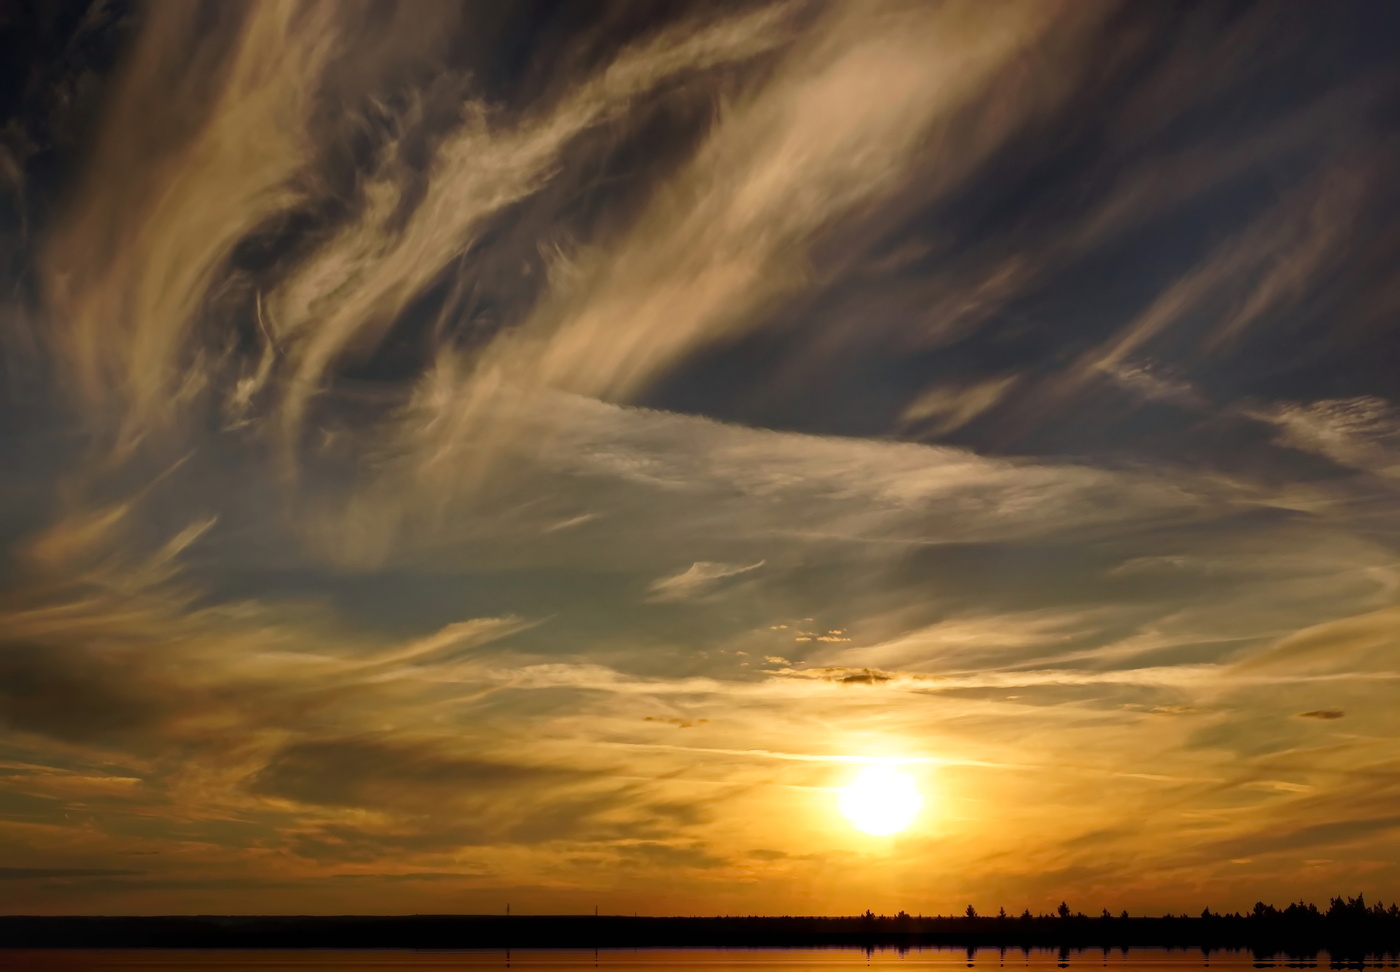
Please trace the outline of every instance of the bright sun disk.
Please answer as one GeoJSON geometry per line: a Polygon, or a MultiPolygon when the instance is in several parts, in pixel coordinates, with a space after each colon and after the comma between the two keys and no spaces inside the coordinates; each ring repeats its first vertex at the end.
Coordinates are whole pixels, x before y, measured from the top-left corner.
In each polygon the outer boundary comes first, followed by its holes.
{"type": "Polygon", "coordinates": [[[922,807],[923,799],[910,775],[886,766],[872,766],[860,772],[849,785],[840,791],[840,809],[856,828],[868,834],[879,836],[891,835],[907,828],[922,807]]]}

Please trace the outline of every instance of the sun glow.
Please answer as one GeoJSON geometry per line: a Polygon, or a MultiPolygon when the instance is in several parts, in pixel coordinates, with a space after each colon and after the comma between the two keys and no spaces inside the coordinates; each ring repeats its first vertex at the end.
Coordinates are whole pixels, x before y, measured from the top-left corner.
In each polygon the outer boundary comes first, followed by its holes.
{"type": "Polygon", "coordinates": [[[856,828],[868,834],[879,836],[893,835],[909,827],[923,805],[923,799],[911,776],[890,767],[877,765],[869,767],[858,774],[850,784],[840,791],[840,810],[856,828]]]}

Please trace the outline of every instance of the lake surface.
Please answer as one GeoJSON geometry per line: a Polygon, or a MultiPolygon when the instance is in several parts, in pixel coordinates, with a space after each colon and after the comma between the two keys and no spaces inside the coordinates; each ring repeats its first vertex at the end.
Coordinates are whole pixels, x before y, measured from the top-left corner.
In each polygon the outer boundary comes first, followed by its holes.
{"type": "Polygon", "coordinates": [[[864,950],[835,948],[829,949],[657,949],[581,951],[549,950],[423,952],[403,951],[181,951],[177,950],[39,951],[0,951],[0,969],[46,972],[307,972],[437,972],[518,969],[528,972],[584,972],[595,969],[622,972],[855,972],[872,969],[882,972],[997,968],[1042,970],[1110,968],[1122,972],[1182,972],[1197,969],[1240,970],[1262,968],[1397,968],[1396,961],[1332,963],[1326,954],[1308,960],[1272,959],[1258,960],[1249,952],[1149,949],[1060,951],[983,948],[975,951],[945,948],[864,950]]]}

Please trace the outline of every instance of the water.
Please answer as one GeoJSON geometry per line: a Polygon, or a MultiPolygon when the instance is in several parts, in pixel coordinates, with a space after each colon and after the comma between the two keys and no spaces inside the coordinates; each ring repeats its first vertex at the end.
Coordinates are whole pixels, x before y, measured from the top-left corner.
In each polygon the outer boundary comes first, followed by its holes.
{"type": "Polygon", "coordinates": [[[1325,953],[1309,960],[1258,959],[1248,951],[1218,951],[1146,949],[1119,950],[983,949],[927,948],[906,950],[823,949],[669,949],[458,951],[445,952],[308,950],[304,951],[206,950],[0,951],[0,970],[46,972],[352,972],[483,972],[508,969],[529,972],[806,972],[951,972],[965,968],[1018,970],[1109,969],[1119,972],[1182,972],[1199,969],[1231,970],[1262,969],[1397,968],[1396,961],[1332,962],[1325,953]]]}

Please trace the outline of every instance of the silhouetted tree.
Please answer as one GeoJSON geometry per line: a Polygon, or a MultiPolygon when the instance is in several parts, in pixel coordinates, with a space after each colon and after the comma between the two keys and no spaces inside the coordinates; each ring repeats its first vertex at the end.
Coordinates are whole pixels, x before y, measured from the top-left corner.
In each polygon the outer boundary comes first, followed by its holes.
{"type": "Polygon", "coordinates": [[[1022,920],[1029,920],[1033,917],[1031,913],[1027,907],[1020,916],[1022,920]]]}
{"type": "Polygon", "coordinates": [[[1062,901],[1057,910],[1057,913],[1061,919],[1068,918],[1071,914],[1071,910],[1066,902],[1062,901]]]}
{"type": "Polygon", "coordinates": [[[1102,910],[1101,918],[1106,920],[1112,917],[1108,909],[1105,906],[1102,910]]]}
{"type": "Polygon", "coordinates": [[[1000,907],[997,917],[1000,919],[1004,919],[1008,917],[1004,907],[1000,907]]]}
{"type": "Polygon", "coordinates": [[[978,917],[978,914],[973,905],[969,904],[965,911],[965,916],[970,919],[978,917]]]}
{"type": "Polygon", "coordinates": [[[1368,911],[1364,899],[1364,893],[1354,898],[1344,899],[1340,897],[1332,898],[1329,903],[1329,908],[1327,912],[1327,918],[1346,918],[1363,915],[1368,911]]]}

